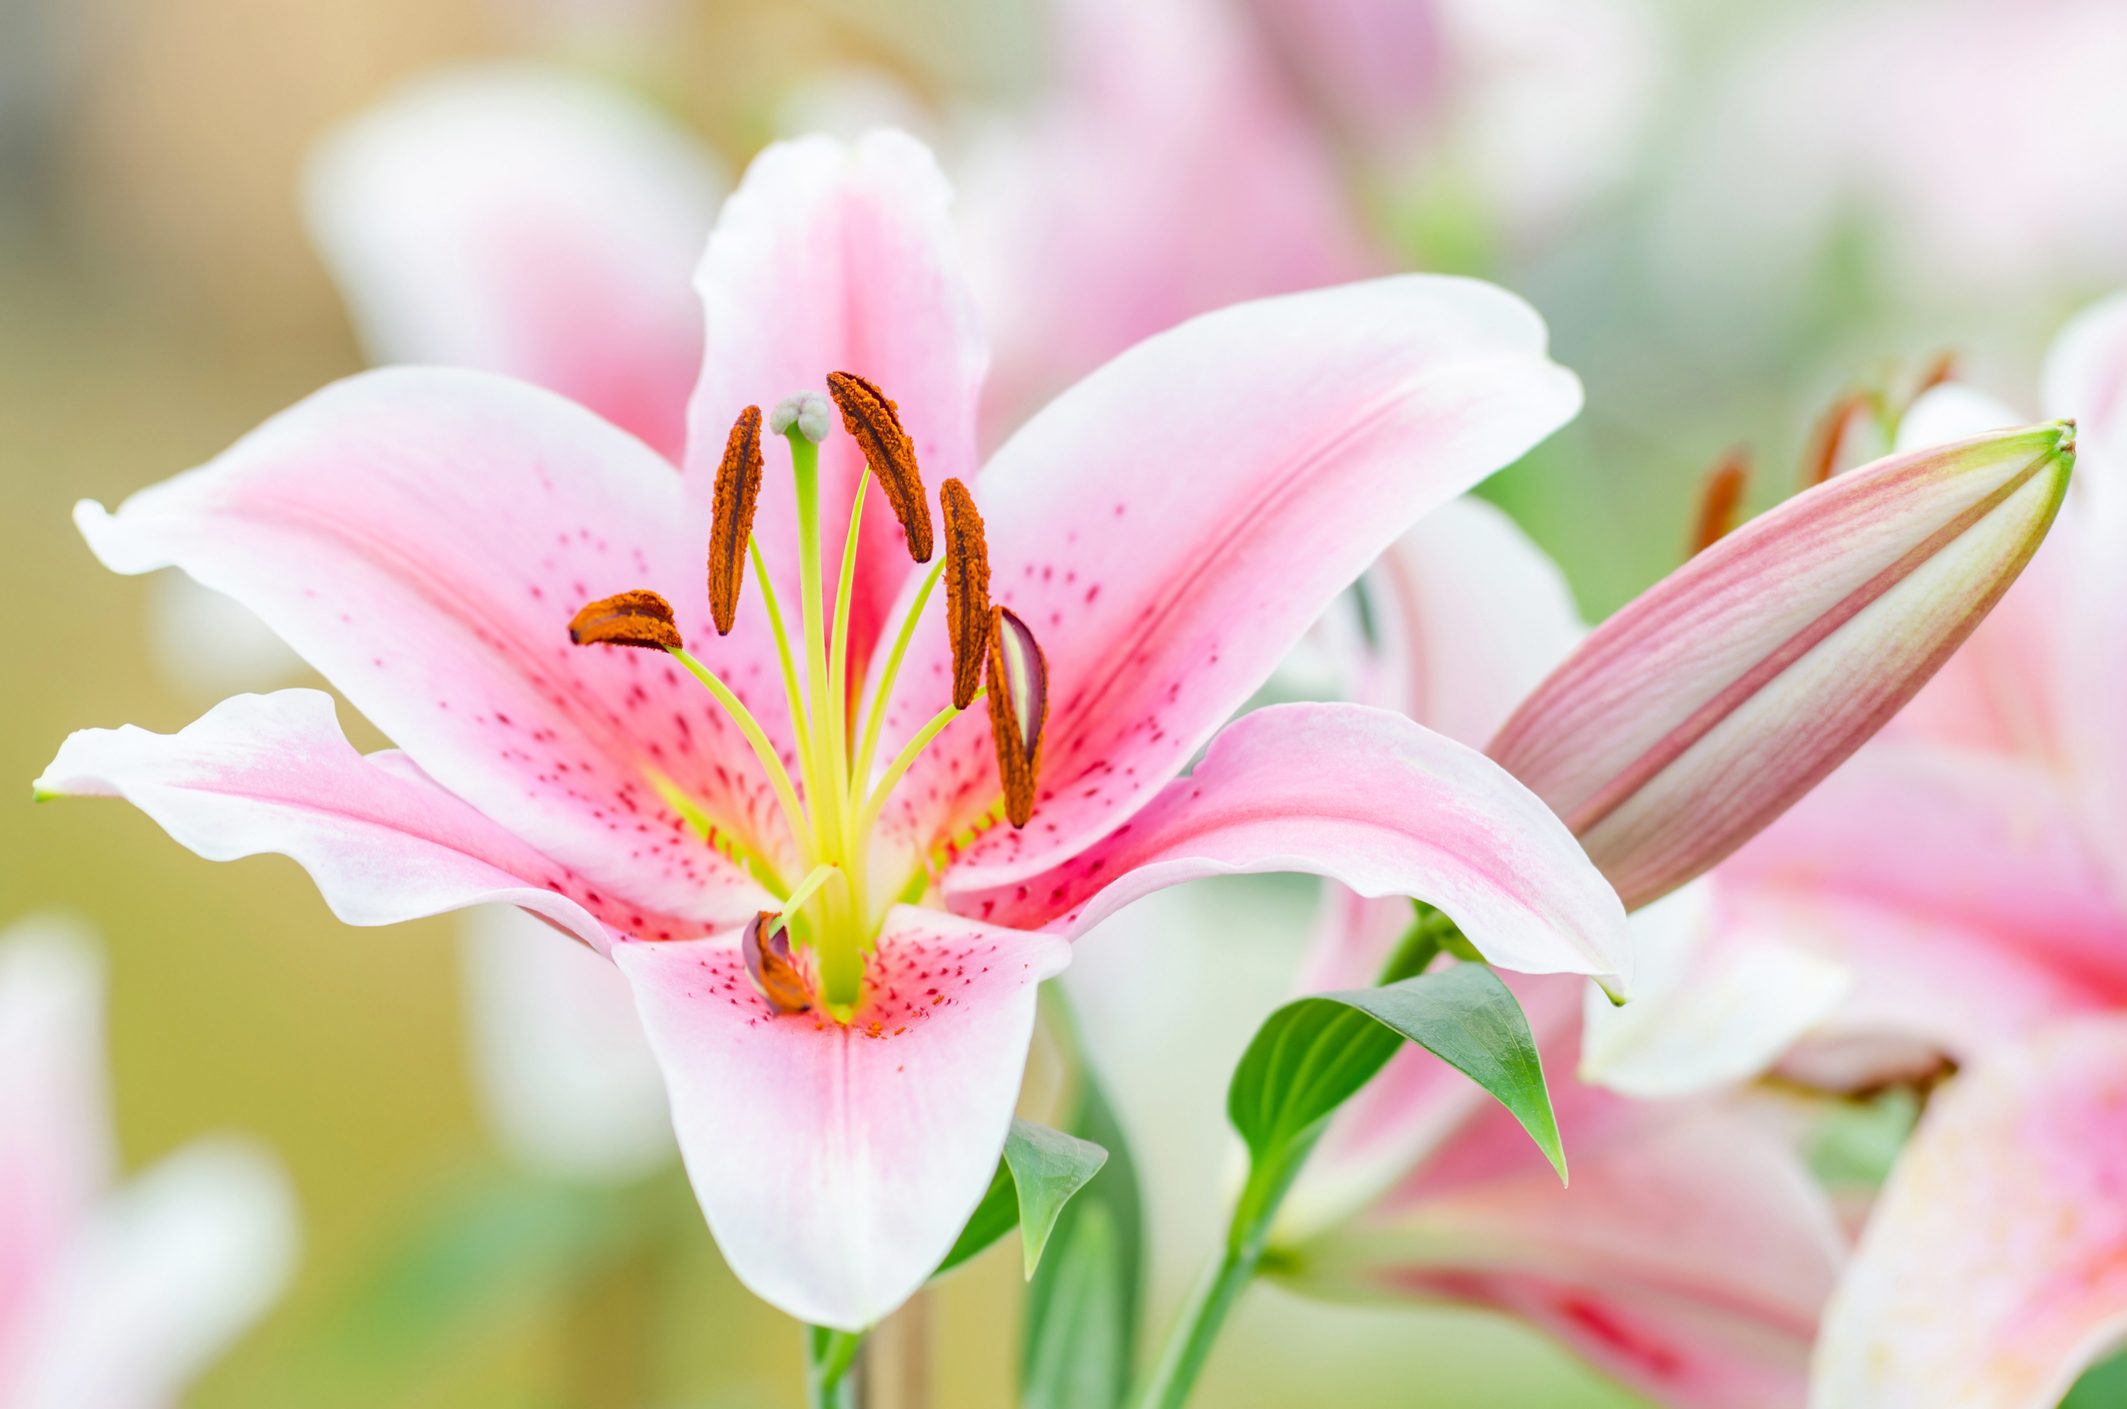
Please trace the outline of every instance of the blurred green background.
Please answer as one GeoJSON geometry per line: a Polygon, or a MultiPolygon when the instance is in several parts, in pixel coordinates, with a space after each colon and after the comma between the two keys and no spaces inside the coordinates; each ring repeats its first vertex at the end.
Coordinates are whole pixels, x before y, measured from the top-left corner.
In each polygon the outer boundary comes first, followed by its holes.
{"type": "MultiPolygon", "coordinates": [[[[199,715],[217,695],[158,665],[151,584],[102,572],[68,524],[76,498],[107,501],[209,457],[268,414],[363,363],[338,301],[300,230],[294,198],[299,160],[319,132],[435,66],[506,54],[567,62],[648,95],[701,133],[732,168],[792,123],[793,102],[859,75],[947,133],[1028,109],[1052,79],[1039,0],[817,0],[812,4],[465,0],[11,0],[0,16],[0,586],[17,626],[0,693],[0,771],[17,789],[0,814],[0,921],[56,905],[91,919],[109,949],[112,1072],[124,1157],[134,1167],[211,1128],[254,1132],[287,1161],[305,1213],[305,1249],[293,1293],[196,1387],[200,1409],[781,1405],[798,1402],[800,1336],[725,1275],[676,1168],[616,1191],[518,1173],[487,1133],[469,1083],[459,961],[448,920],[363,931],[339,926],[289,862],[202,863],[122,805],[30,805],[27,785],[71,728],[132,722],[169,731],[199,715]]],[[[1485,273],[1533,299],[1590,396],[1582,421],[1490,489],[1565,565],[1591,616],[1615,606],[1680,559],[1701,472],[1731,444],[1758,452],[1760,504],[1789,491],[1812,419],[1843,388],[1906,375],[1942,349],[2003,394],[2025,399],[2036,354],[2063,316],[2124,272],[2098,257],[1997,259],[1985,281],[1913,243],[1914,200],[1852,199],[1857,176],[1827,172],[1779,199],[1819,207],[1811,235],[1767,255],[1721,220],[1781,173],[1718,139],[1747,126],[1756,63],[1842,7],[1685,5],[1628,6],[1646,48],[1629,95],[1639,114],[1604,161],[1615,171],[1567,211],[1519,229],[1482,190],[1479,159],[1446,145],[1353,191],[1395,263],[1485,273]]],[[[1628,1402],[1522,1330],[1463,1312],[1329,1312],[1263,1288],[1224,1343],[1200,1402],[1591,1406],[1628,1402]]],[[[1308,913],[1302,889],[1235,882],[1172,911],[1173,924],[1227,935],[1199,991],[1225,995],[1220,1022],[1132,1107],[1161,1234],[1153,1326],[1163,1322],[1210,1231],[1204,1172],[1218,1170],[1220,1072],[1286,981],[1308,913]]],[[[1012,1259],[994,1252],[944,1286],[935,1303],[940,1404],[993,1406],[1008,1399],[1018,1290],[1012,1259]]],[[[1914,7],[1877,4],[1886,21],[1857,33],[1799,101],[1835,105],[1848,75],[1933,62],[1894,22],[1914,7]]],[[[1914,156],[1974,168],[1977,193],[1930,198],[2033,203],[2016,128],[1993,150],[1914,156]]],[[[2059,187],[2033,238],[2109,217],[2059,187]]],[[[1985,105],[1989,100],[1948,77],[1939,102],[1985,105]]],[[[1573,161],[1585,133],[1562,123],[1551,136],[1573,161]]],[[[2008,22],[2015,6],[1943,6],[2008,22]]]]}

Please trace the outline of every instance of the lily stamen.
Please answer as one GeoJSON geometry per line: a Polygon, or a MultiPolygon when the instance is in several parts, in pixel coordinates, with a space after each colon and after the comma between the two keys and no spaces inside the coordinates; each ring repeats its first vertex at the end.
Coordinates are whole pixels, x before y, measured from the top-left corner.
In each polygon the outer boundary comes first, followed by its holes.
{"type": "MultiPolygon", "coordinates": [[[[663,648],[706,687],[740,730],[766,776],[806,872],[781,905],[750,927],[749,974],[778,1011],[818,1010],[846,1022],[863,998],[867,956],[892,904],[929,889],[927,856],[909,857],[910,875],[876,904],[871,886],[872,840],[890,798],[924,751],[976,700],[988,696],[1004,796],[992,814],[1024,827],[1032,812],[1046,710],[1046,674],[1040,648],[1020,618],[989,601],[990,570],[982,518],[964,482],[949,478],[940,491],[947,551],[922,580],[898,623],[859,729],[851,716],[849,685],[863,514],[871,480],[878,479],[919,562],[931,557],[931,523],[911,442],[890,399],[864,379],[838,372],[828,378],[844,422],[866,460],[848,515],[830,612],[822,580],[819,446],[832,427],[831,402],[817,391],[787,396],[766,415],[749,406],[736,418],[718,472],[708,555],[708,594],[719,636],[733,629],[746,564],[750,561],[774,642],[794,735],[794,767],[726,680],[686,650],[669,604],[653,592],[633,591],[591,603],[571,624],[577,642],[663,648]],[[915,630],[941,575],[947,579],[947,619],[952,651],[952,700],[919,728],[874,781],[870,773],[896,682],[915,630]],[[798,640],[794,641],[752,526],[764,463],[760,440],[763,421],[789,444],[799,566],[798,640]],[[793,942],[812,957],[807,966],[788,958],[793,942]]],[[[707,811],[666,782],[657,787],[681,817],[713,842],[722,834],[707,811]]],[[[749,869],[778,892],[773,846],[750,851],[749,869]]]]}

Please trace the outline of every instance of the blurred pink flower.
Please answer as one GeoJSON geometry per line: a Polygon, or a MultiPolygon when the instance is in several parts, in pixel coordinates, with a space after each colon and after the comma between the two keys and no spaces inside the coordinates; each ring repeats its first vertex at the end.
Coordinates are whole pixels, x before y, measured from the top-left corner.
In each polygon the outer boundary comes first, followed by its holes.
{"type": "Polygon", "coordinates": [[[2090,176],[2114,167],[2127,144],[2127,102],[2115,77],[2127,60],[2127,13],[2111,0],[1862,0],[1810,7],[1766,7],[1763,21],[1738,27],[1732,60],[1718,64],[1705,90],[1716,97],[1689,125],[1667,201],[1661,265],[1688,275],[1697,318],[1705,318],[1704,294],[1715,287],[1772,299],[1791,298],[1799,264],[1856,245],[1867,252],[1869,285],[1933,307],[1957,299],[1984,310],[2012,297],[2105,286],[2127,277],[2127,248],[2116,236],[2127,219],[2127,187],[2090,176]],[[2013,100],[1983,98],[2010,74],[2042,74],[2013,100]]]}
{"type": "MultiPolygon", "coordinates": [[[[1459,1073],[1415,1050],[1405,1051],[1335,1119],[1288,1203],[1276,1237],[1285,1274],[1300,1288],[1335,1297],[1407,1299],[1493,1308],[1548,1332],[1598,1368],[1662,1403],[1692,1409],[1783,1409],[1800,1401],[1815,1323],[1845,1250],[1833,1211],[1779,1126],[1732,1098],[1638,1102],[1567,1078],[1581,1042],[1581,986],[1564,980],[1513,980],[1545,1057],[1573,1179],[1566,1190],[1511,1116],[1459,1073]]],[[[1406,536],[1368,579],[1376,646],[1363,694],[1391,699],[1454,738],[1486,740],[1583,635],[1564,581],[1542,552],[1491,506],[1468,499],[1446,507],[1406,536]]],[[[1368,985],[1411,920],[1410,905],[1335,892],[1325,906],[1302,989],[1312,991],[1368,985]]],[[[1636,914],[1631,925],[1636,952],[1690,916],[1693,891],[1636,914]]]]}
{"type": "Polygon", "coordinates": [[[1619,176],[1631,151],[1659,65],[1654,29],[1633,0],[1469,0],[1056,0],[1049,8],[1054,66],[1028,114],[998,123],[977,142],[964,182],[976,293],[997,339],[997,370],[987,394],[995,429],[1006,429],[1048,394],[1127,345],[1195,314],[1230,302],[1330,283],[1407,263],[1405,216],[1500,225],[1513,237],[1538,236],[1619,176]]]}
{"type": "MultiPolygon", "coordinates": [[[[849,147],[818,139],[772,147],[725,206],[696,277],[711,334],[680,470],[600,418],[542,390],[484,373],[404,368],[352,378],[283,413],[209,465],[78,520],[104,562],[127,573],[174,565],[254,608],[403,749],[363,758],[346,743],[326,695],[300,690],[231,699],[177,735],[91,729],[69,739],[39,784],[46,793],[123,795],[209,858],[279,851],[301,860],[344,920],[376,924],[490,901],[521,905],[612,957],[628,980],[669,1088],[683,1156],[727,1260],[750,1287],[798,1317],[843,1328],[867,1325],[922,1285],[987,1185],[1008,1126],[1041,980],[1064,966],[1068,938],[1141,893],[1207,872],[1318,868],[1363,892],[1436,896],[1503,967],[1617,976],[1624,967],[1617,900],[1547,809],[1483,756],[1380,711],[1328,705],[1261,711],[1210,740],[1328,601],[1410,522],[1537,442],[1578,408],[1577,383],[1544,357],[1542,323],[1519,301],[1480,283],[1413,276],[1240,306],[1142,343],[1064,394],[994,455],[975,484],[999,600],[1038,633],[1050,685],[1039,801],[1025,830],[994,826],[999,789],[985,717],[956,718],[943,603],[931,602],[904,658],[885,644],[897,621],[913,630],[923,592],[895,524],[876,514],[849,546],[856,590],[834,636],[897,758],[890,770],[845,737],[855,791],[790,792],[784,772],[835,751],[796,743],[836,713],[820,690],[787,695],[761,592],[744,597],[732,635],[714,634],[700,587],[715,471],[739,411],[853,366],[888,391],[930,475],[971,477],[984,348],[955,262],[944,182],[917,143],[882,133],[849,147]],[[719,713],[668,656],[570,646],[569,615],[588,598],[648,584],[661,589],[731,695],[719,713]],[[812,1011],[755,990],[741,938],[749,919],[783,905],[801,875],[842,879],[842,909],[801,910],[800,982],[812,1011]],[[870,792],[876,806],[846,831],[813,820],[870,792]]],[[[764,481],[754,533],[766,579],[825,634],[812,580],[842,545],[865,464],[852,437],[828,436],[816,453],[825,531],[810,563],[791,479],[764,481]]]]}
{"type": "Polygon", "coordinates": [[[14,1409],[162,1409],[276,1298],[290,1274],[297,1234],[292,1194],[278,1164],[250,1144],[220,1137],[189,1145],[116,1190],[109,1188],[114,1158],[103,1056],[102,976],[90,943],[64,922],[32,919],[0,934],[0,1402],[14,1409]]]}
{"type": "MultiPolygon", "coordinates": [[[[2127,675],[2127,301],[2117,297],[2074,320],[2058,340],[2044,375],[2048,407],[2079,414],[2080,468],[2049,541],[1997,611],[1883,736],[1719,871],[1710,940],[1677,959],[1679,1000],[1620,1015],[1646,1031],[1638,1055],[1663,1052],[1663,1084],[1677,1090],[1746,1078],[1777,1061],[1788,1075],[1826,1086],[1861,1088],[1934,1070],[1946,1056],[1965,1070],[1936,1097],[1883,1194],[1825,1329],[1814,1402],[1825,1409],[2050,1408],[2095,1355],[2127,1329],[2118,1271],[2127,1261],[2127,1149],[2114,1137],[2127,1071],[2127,741],[2118,724],[2127,675]],[[1761,989],[1751,1038],[1708,1060],[1673,1036],[1710,990],[1739,990],[1748,965],[1806,965],[1824,976],[1808,997],[1761,989]]],[[[1908,414],[1899,439],[1920,445],[2017,420],[2014,412],[1955,384],[1929,393],[1908,414]]],[[[1649,1063],[1621,1059],[1601,1074],[1629,1088],[1645,1085],[1649,1063]]]]}

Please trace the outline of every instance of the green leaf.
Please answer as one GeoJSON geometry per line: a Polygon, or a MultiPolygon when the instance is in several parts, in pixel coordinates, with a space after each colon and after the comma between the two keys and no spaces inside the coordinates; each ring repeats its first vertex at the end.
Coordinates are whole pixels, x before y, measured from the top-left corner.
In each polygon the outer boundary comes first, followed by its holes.
{"type": "Polygon", "coordinates": [[[1044,1126],[1014,1119],[996,1173],[986,1193],[934,1275],[942,1274],[987,1248],[1016,1224],[1021,1228],[1024,1272],[1031,1279],[1064,1205],[1099,1171],[1109,1156],[1101,1146],[1044,1126]]]}
{"type": "Polygon", "coordinates": [[[2113,1409],[2127,1402],[2127,1354],[2121,1354],[2098,1364],[2084,1374],[2061,1404],[2060,1409],[2113,1409]]]}
{"type": "Polygon", "coordinates": [[[1331,1114],[1386,1065],[1404,1040],[1414,1041],[1473,1079],[1513,1114],[1565,1180],[1566,1165],[1534,1038],[1514,995],[1488,967],[1464,963],[1376,988],[1313,995],[1283,1006],[1264,1022],[1241,1059],[1229,1088],[1228,1116],[1250,1149],[1253,1184],[1263,1183],[1260,1193],[1275,1200],[1279,1177],[1290,1178],[1331,1114]]]}
{"type": "Polygon", "coordinates": [[[1127,1387],[1135,1329],[1124,1320],[1122,1303],[1115,1293],[1126,1269],[1112,1212],[1105,1206],[1091,1203],[1076,1220],[1072,1234],[1043,1269],[1048,1290],[1038,1314],[1030,1305],[1022,1351],[1021,1409],[1116,1409],[1127,1387]]]}
{"type": "Polygon", "coordinates": [[[1071,1132],[1110,1151],[1101,1175],[1060,1217],[1047,1254],[1030,1287],[1026,1306],[1020,1363],[1021,1409],[1113,1409],[1124,1401],[1134,1374],[1144,1273],[1143,1215],[1134,1161],[1118,1119],[1091,1071],[1081,1070],[1078,1104],[1068,1124],[1071,1132]]]}

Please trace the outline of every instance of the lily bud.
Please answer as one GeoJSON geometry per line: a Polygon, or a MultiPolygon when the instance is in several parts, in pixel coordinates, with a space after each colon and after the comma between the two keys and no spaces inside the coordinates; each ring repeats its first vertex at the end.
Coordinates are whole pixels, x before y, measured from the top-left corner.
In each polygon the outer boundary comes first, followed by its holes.
{"type": "Polygon", "coordinates": [[[1487,751],[1563,817],[1630,908],[1646,904],[1712,867],[1778,816],[1879,729],[1977,625],[2035,552],[2063,498],[2074,460],[2074,423],[2058,422],[1888,457],[1810,489],[1721,539],[1605,622],[1521,704],[1487,751]]]}

